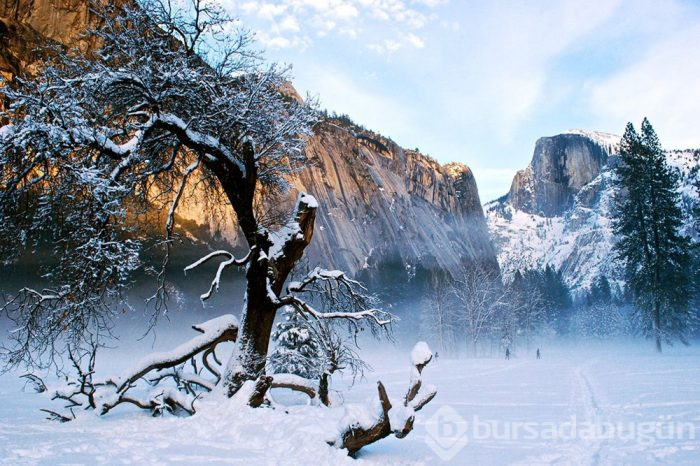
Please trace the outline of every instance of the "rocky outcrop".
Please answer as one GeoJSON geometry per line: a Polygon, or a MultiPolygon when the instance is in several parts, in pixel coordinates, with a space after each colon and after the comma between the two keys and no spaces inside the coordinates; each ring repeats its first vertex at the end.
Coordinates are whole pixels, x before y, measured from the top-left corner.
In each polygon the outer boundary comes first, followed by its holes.
{"type": "Polygon", "coordinates": [[[580,189],[598,176],[606,162],[609,154],[606,148],[592,139],[580,134],[562,134],[557,136],[540,138],[536,143],[532,161],[526,169],[518,172],[514,178],[508,197],[509,203],[518,210],[547,217],[560,215],[572,206],[574,198],[580,189]]]}
{"type": "MultiPolygon", "coordinates": [[[[396,264],[402,267],[454,268],[464,261],[479,261],[496,265],[495,252],[491,245],[474,177],[469,168],[460,164],[441,165],[420,153],[403,149],[390,140],[349,123],[330,119],[319,126],[307,149],[308,167],[291,178],[292,196],[274,208],[284,210],[298,191],[308,191],[318,198],[320,205],[313,242],[307,253],[311,265],[319,263],[356,272],[388,264],[396,264]]],[[[25,71],[32,73],[34,64],[41,62],[35,46],[44,40],[53,40],[70,47],[85,47],[82,30],[98,20],[90,14],[86,0],[6,0],[0,11],[0,34],[4,38],[0,47],[0,71],[12,75],[25,71]]],[[[207,217],[208,210],[190,204],[179,220],[181,228],[196,239],[201,232],[219,233],[231,243],[240,244],[234,220],[224,217],[207,217]]]]}
{"type": "MultiPolygon", "coordinates": [[[[572,195],[571,204],[547,211],[542,205],[521,203],[510,193],[502,198],[485,205],[489,228],[497,250],[499,264],[505,277],[509,278],[518,270],[543,269],[548,265],[562,271],[564,278],[576,296],[584,293],[598,277],[605,276],[618,294],[624,285],[622,263],[616,259],[613,250],[615,238],[612,226],[615,207],[614,168],[619,161],[618,153],[620,137],[603,133],[577,131],[575,133],[540,139],[566,141],[583,138],[588,140],[582,147],[598,146],[606,155],[607,160],[598,170],[598,174],[576,190],[576,183],[566,183],[559,189],[570,188],[572,195]]],[[[667,162],[679,174],[681,204],[686,220],[682,231],[696,242],[700,240],[696,219],[700,201],[697,188],[700,184],[700,151],[668,151],[667,162]]],[[[545,188],[538,185],[543,177],[548,182],[561,176],[561,172],[551,174],[541,173],[527,179],[531,193],[545,192],[545,188]]],[[[590,155],[584,154],[584,169],[579,173],[587,176],[577,178],[580,183],[595,172],[597,163],[591,163],[590,155]]],[[[537,164],[534,159],[530,167],[517,175],[512,186],[522,186],[523,173],[533,173],[531,167],[537,164]]],[[[562,167],[549,165],[555,172],[562,167]]],[[[568,154],[583,154],[579,149],[568,154]]]]}
{"type": "MultiPolygon", "coordinates": [[[[10,79],[21,72],[36,72],[34,67],[42,58],[41,44],[50,41],[69,47],[76,47],[84,49],[90,46],[83,34],[87,26],[93,27],[99,24],[99,19],[89,7],[89,2],[85,0],[3,0],[0,4],[0,71],[6,79],[10,79]]],[[[125,4],[130,0],[116,0],[116,4],[125,4]]]]}
{"type": "Polygon", "coordinates": [[[389,262],[408,267],[419,265],[425,268],[456,268],[463,260],[495,263],[495,254],[488,235],[475,181],[470,169],[464,165],[454,164],[444,167],[420,153],[403,149],[390,140],[373,133],[328,123],[321,126],[307,148],[310,165],[292,181],[296,190],[304,190],[316,196],[321,205],[313,243],[308,252],[312,261],[330,261],[336,266],[355,271],[389,262]]]}

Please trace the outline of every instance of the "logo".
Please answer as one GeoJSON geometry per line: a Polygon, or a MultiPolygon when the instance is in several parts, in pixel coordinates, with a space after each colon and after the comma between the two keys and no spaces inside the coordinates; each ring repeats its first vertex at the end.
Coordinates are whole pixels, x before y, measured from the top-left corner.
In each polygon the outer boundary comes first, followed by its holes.
{"type": "Polygon", "coordinates": [[[428,419],[425,425],[427,433],[425,437],[425,442],[442,460],[447,461],[453,458],[468,442],[468,437],[466,433],[468,429],[468,424],[454,409],[444,404],[432,417],[428,419]]]}

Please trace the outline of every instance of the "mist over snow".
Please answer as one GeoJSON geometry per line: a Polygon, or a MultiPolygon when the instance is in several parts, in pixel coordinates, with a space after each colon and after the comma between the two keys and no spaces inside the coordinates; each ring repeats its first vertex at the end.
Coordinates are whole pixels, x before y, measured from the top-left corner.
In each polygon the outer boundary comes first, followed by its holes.
{"type": "Polygon", "coordinates": [[[700,4],[689,0],[649,1],[466,2],[455,0],[231,0],[142,0],[132,1],[16,0],[0,9],[0,465],[86,464],[515,465],[700,464],[700,142],[696,118],[700,94],[700,4]]]}

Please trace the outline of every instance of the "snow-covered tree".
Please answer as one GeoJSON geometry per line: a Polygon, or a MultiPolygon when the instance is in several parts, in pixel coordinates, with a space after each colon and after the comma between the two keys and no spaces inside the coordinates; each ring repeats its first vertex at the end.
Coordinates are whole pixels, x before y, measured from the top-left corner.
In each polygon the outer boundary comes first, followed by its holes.
{"type": "Polygon", "coordinates": [[[318,340],[309,323],[296,310],[287,310],[284,314],[284,320],[278,323],[272,337],[276,346],[269,358],[270,369],[274,373],[291,373],[309,379],[317,379],[322,372],[321,353],[318,340]]]}
{"type": "Polygon", "coordinates": [[[626,335],[630,333],[630,320],[626,307],[613,294],[608,278],[602,275],[595,279],[584,299],[575,307],[571,326],[574,333],[582,337],[597,338],[626,335]]]}
{"type": "MultiPolygon", "coordinates": [[[[389,332],[393,317],[380,309],[364,287],[341,271],[315,268],[294,281],[287,280],[312,239],[318,201],[302,192],[288,216],[268,215],[288,189],[287,178],[306,164],[303,148],[318,118],[312,101],[303,102],[290,87],[286,69],[264,63],[251,47],[251,38],[215,4],[202,0],[187,2],[144,0],[136,6],[94,5],[100,28],[89,32],[94,49],[85,52],[54,47],[35,80],[18,78],[0,91],[8,107],[0,119],[9,123],[0,129],[0,246],[3,261],[19,260],[34,250],[52,251],[44,275],[46,289],[23,288],[2,307],[17,326],[10,336],[14,344],[3,352],[5,367],[50,365],[55,354],[69,353],[78,373],[77,389],[54,396],[103,414],[126,402],[158,414],[165,410],[192,413],[202,393],[217,390],[230,397],[240,397],[253,407],[263,404],[269,387],[290,387],[316,397],[334,370],[362,370],[362,363],[335,330],[341,321],[352,336],[365,329],[375,334],[389,332]],[[146,235],[139,220],[151,211],[162,212],[162,266],[156,270],[155,292],[149,300],[156,312],[163,310],[169,296],[164,276],[174,242],[175,214],[194,189],[210,197],[210,205],[230,208],[248,248],[241,258],[226,250],[213,251],[185,268],[186,272],[210,261],[219,261],[215,276],[201,298],[204,302],[218,290],[226,268],[245,267],[246,283],[240,320],[230,313],[192,327],[199,335],[171,351],[146,356],[118,378],[93,379],[94,354],[121,308],[123,295],[142,266],[141,258],[146,235]],[[294,374],[270,374],[265,370],[275,316],[284,308],[308,321],[322,357],[323,371],[319,384],[294,374]],[[236,342],[229,360],[223,362],[217,354],[218,344],[236,342]],[[141,393],[145,383],[153,389],[141,393]]],[[[336,445],[352,452],[382,437],[370,435],[359,438],[342,437],[336,445]]],[[[434,396],[433,390],[419,398],[408,397],[403,412],[418,410],[434,396]]],[[[399,429],[402,436],[413,428],[412,415],[399,429]]],[[[432,356],[423,351],[420,369],[432,356]]]]}
{"type": "Polygon", "coordinates": [[[456,336],[459,326],[457,321],[458,313],[454,295],[452,291],[451,278],[450,273],[439,271],[432,271],[429,276],[428,289],[421,313],[421,334],[435,342],[440,351],[445,355],[455,351],[456,336]]]}
{"type": "Polygon", "coordinates": [[[691,280],[690,240],[681,234],[683,215],[679,205],[678,178],[675,172],[669,167],[657,136],[650,122],[645,117],[641,126],[641,134],[637,133],[633,125],[628,123],[620,145],[621,162],[616,169],[617,206],[613,227],[618,239],[614,249],[618,258],[624,262],[627,291],[633,299],[639,322],[644,333],[653,338],[658,352],[662,351],[662,342],[678,338],[683,342],[691,323],[691,316],[688,306],[691,295],[691,280]]]}
{"type": "Polygon", "coordinates": [[[502,283],[498,269],[477,264],[464,266],[454,274],[455,276],[452,282],[452,291],[456,299],[457,311],[457,321],[464,333],[467,346],[475,356],[477,355],[479,342],[494,331],[497,325],[497,316],[506,309],[508,301],[508,294],[502,283]]]}
{"type": "Polygon", "coordinates": [[[509,299],[506,313],[512,313],[513,316],[504,316],[505,329],[511,334],[509,338],[512,348],[515,348],[516,337],[521,334],[525,337],[525,345],[529,348],[533,334],[546,322],[545,311],[545,303],[543,299],[541,288],[541,274],[534,270],[527,270],[524,274],[517,270],[508,286],[509,299]]]}
{"type": "Polygon", "coordinates": [[[288,307],[312,320],[336,319],[376,331],[389,328],[391,316],[378,309],[362,287],[339,271],[316,269],[299,281],[286,285],[288,276],[311,240],[318,202],[310,195],[300,194],[292,212],[279,228],[266,222],[263,210],[271,198],[287,190],[286,176],[304,167],[304,145],[317,119],[313,102],[302,102],[289,87],[286,69],[266,64],[250,47],[250,38],[213,3],[197,0],[188,4],[147,0],[135,8],[108,6],[94,11],[101,16],[101,28],[90,32],[99,48],[86,52],[56,49],[35,80],[18,80],[0,90],[10,106],[3,116],[10,123],[0,130],[0,243],[4,260],[20,259],[28,251],[50,247],[53,259],[44,276],[48,283],[46,290],[22,289],[4,308],[17,324],[13,347],[4,355],[9,366],[25,363],[43,364],[66,344],[78,345],[85,336],[106,334],[139,262],[143,241],[137,217],[152,209],[166,212],[162,228],[163,266],[157,273],[157,289],[151,300],[159,310],[167,300],[164,274],[173,243],[174,216],[193,186],[222,201],[234,212],[248,251],[240,258],[227,251],[214,251],[188,267],[187,271],[213,259],[221,261],[210,287],[201,297],[206,301],[218,288],[225,269],[245,266],[247,283],[240,326],[230,321],[205,335],[236,335],[236,350],[217,382],[230,397],[250,380],[262,394],[272,381],[264,372],[273,324],[278,310],[288,307]],[[334,309],[316,309],[302,297],[311,293],[330,293],[336,296],[334,309]]]}
{"type": "Polygon", "coordinates": [[[550,265],[547,265],[539,278],[538,285],[544,309],[545,318],[548,324],[552,326],[559,334],[566,334],[569,328],[569,323],[572,301],[569,289],[564,280],[562,270],[557,270],[550,265]]]}

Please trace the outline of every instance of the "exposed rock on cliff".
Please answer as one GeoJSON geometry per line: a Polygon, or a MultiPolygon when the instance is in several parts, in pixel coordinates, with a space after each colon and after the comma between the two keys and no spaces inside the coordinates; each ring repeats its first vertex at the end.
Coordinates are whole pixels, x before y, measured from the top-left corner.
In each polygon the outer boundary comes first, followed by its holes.
{"type": "Polygon", "coordinates": [[[307,155],[312,165],[300,173],[293,183],[296,189],[308,191],[318,198],[322,207],[317,222],[314,242],[309,251],[311,260],[331,260],[334,265],[355,271],[385,262],[399,263],[403,266],[454,268],[462,261],[480,261],[495,264],[495,253],[491,245],[474,178],[469,168],[458,163],[443,167],[433,160],[417,152],[405,150],[386,138],[351,127],[323,124],[307,148],[307,155]]]}
{"type": "MultiPolygon", "coordinates": [[[[479,261],[496,265],[496,257],[489,238],[474,178],[468,167],[457,163],[442,167],[435,161],[416,152],[402,149],[392,141],[347,123],[330,120],[319,126],[306,151],[310,165],[290,180],[293,187],[291,195],[302,190],[315,194],[321,204],[313,242],[307,253],[311,264],[319,262],[355,272],[384,264],[398,264],[404,267],[453,268],[463,261],[479,261]]],[[[71,47],[87,46],[81,35],[87,24],[95,24],[85,0],[6,0],[0,10],[0,70],[8,75],[29,71],[31,75],[42,58],[33,51],[42,40],[50,39],[71,47]]],[[[219,232],[231,243],[240,244],[234,220],[226,217],[213,218],[191,204],[180,218],[180,227],[196,239],[202,231],[219,232]]]]}
{"type": "MultiPolygon", "coordinates": [[[[568,154],[567,164],[585,169],[579,171],[578,183],[593,175],[589,181],[574,189],[575,183],[562,183],[559,193],[569,188],[571,195],[571,203],[549,211],[536,204],[534,209],[529,205],[517,202],[511,193],[485,206],[490,230],[497,250],[499,263],[505,276],[509,278],[516,270],[543,269],[547,264],[562,270],[564,278],[575,294],[588,288],[598,276],[605,276],[619,290],[623,283],[622,264],[615,259],[612,249],[615,241],[611,220],[614,214],[613,166],[620,160],[616,155],[619,150],[619,136],[576,131],[575,135],[567,134],[539,140],[556,140],[559,145],[559,152],[568,154]],[[605,155],[606,162],[596,170],[597,162],[590,154],[605,155]]],[[[681,207],[686,215],[685,233],[698,241],[698,230],[694,212],[700,205],[697,188],[699,184],[700,151],[686,151],[671,151],[667,153],[667,162],[678,171],[680,178],[681,207]]],[[[539,176],[530,178],[530,192],[545,192],[546,188],[538,185],[550,183],[562,172],[556,173],[559,167],[550,167],[555,173],[540,172],[539,176]]],[[[522,176],[520,171],[512,185],[522,176]]]]}
{"type": "Polygon", "coordinates": [[[532,161],[526,169],[518,172],[514,178],[507,200],[514,208],[530,213],[551,217],[561,214],[572,206],[574,198],[581,188],[598,176],[609,155],[606,147],[587,137],[579,134],[562,134],[557,136],[540,138],[536,143],[532,161]]]}
{"type": "MultiPolygon", "coordinates": [[[[72,47],[86,48],[89,44],[82,35],[87,25],[95,26],[99,19],[91,11],[87,0],[4,0],[0,5],[0,70],[7,79],[22,72],[32,72],[36,71],[33,67],[41,58],[41,52],[37,46],[48,40],[72,47]]],[[[117,0],[116,4],[126,4],[128,0],[117,0]]]]}

